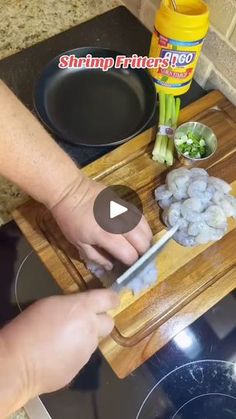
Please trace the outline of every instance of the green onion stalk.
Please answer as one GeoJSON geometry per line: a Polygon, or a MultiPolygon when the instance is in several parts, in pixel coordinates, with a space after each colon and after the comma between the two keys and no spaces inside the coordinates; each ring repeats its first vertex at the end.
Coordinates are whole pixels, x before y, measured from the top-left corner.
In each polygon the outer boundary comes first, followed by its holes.
{"type": "Polygon", "coordinates": [[[173,129],[173,132],[177,127],[179,117],[180,109],[181,102],[179,98],[175,98],[174,96],[165,94],[161,92],[159,94],[159,127],[153,151],[153,160],[160,162],[169,166],[173,165],[174,161],[174,142],[173,137],[169,134],[160,134],[160,127],[168,127],[173,129]]]}

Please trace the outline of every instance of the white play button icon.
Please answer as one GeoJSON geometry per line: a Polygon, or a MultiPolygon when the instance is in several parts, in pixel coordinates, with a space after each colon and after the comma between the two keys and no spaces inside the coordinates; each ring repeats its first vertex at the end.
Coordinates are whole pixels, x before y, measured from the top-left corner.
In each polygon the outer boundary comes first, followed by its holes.
{"type": "Polygon", "coordinates": [[[113,219],[118,216],[119,216],[124,213],[128,211],[128,208],[124,207],[126,206],[121,205],[114,201],[111,201],[110,204],[110,218],[113,219]]]}
{"type": "Polygon", "coordinates": [[[105,231],[114,234],[126,234],[137,226],[142,217],[142,203],[137,193],[127,186],[121,185],[112,185],[102,190],[95,199],[93,210],[95,219],[99,226],[105,231]]]}

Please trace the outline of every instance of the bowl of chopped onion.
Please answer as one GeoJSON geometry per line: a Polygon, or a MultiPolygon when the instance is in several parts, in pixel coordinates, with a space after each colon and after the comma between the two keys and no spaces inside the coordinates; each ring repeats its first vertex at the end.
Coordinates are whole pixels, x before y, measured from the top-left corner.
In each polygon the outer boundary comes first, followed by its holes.
{"type": "Polygon", "coordinates": [[[189,122],[183,124],[177,128],[175,132],[174,139],[175,146],[179,157],[180,161],[185,164],[190,165],[197,161],[205,160],[213,156],[217,149],[218,144],[216,135],[211,128],[201,123],[197,122],[189,122]]]}

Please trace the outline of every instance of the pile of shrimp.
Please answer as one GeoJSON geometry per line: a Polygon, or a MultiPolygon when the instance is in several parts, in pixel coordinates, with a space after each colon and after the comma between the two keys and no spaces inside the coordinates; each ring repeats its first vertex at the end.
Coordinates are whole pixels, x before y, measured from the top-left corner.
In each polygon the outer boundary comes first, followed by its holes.
{"type": "Polygon", "coordinates": [[[174,237],[177,242],[184,246],[191,247],[213,241],[219,240],[227,233],[227,218],[232,217],[236,218],[236,198],[230,194],[231,186],[223,180],[209,175],[204,169],[196,168],[189,170],[185,168],[181,168],[172,171],[167,175],[166,184],[159,187],[155,190],[155,197],[163,211],[162,218],[167,227],[171,227],[178,224],[179,228],[174,237]]]}

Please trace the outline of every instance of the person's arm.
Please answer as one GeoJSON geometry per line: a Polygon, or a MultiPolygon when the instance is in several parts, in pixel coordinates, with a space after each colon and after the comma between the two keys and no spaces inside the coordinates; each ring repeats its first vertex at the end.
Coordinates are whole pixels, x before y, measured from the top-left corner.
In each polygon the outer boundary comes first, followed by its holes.
{"type": "Polygon", "coordinates": [[[108,269],[112,269],[112,264],[109,258],[109,254],[129,265],[135,262],[139,255],[143,254],[150,246],[152,238],[152,233],[146,221],[143,217],[138,226],[132,231],[124,235],[113,235],[102,230],[96,222],[93,213],[93,205],[97,195],[102,190],[104,186],[87,178],[76,166],[66,153],[60,148],[36,119],[4,84],[0,81],[0,173],[18,185],[30,195],[47,206],[52,212],[55,218],[65,235],[80,251],[82,255],[108,269]],[[103,249],[102,253],[97,249],[103,249]]]}
{"type": "Polygon", "coordinates": [[[41,300],[31,306],[0,331],[0,419],[4,419],[31,399],[41,394],[55,391],[69,384],[82,367],[87,363],[90,357],[97,347],[99,339],[105,337],[112,331],[114,324],[113,320],[105,313],[109,310],[116,307],[119,301],[118,297],[112,292],[108,290],[96,290],[79,295],[63,296],[56,296],[41,300]]]}
{"type": "Polygon", "coordinates": [[[15,411],[23,406],[30,398],[27,394],[31,392],[26,391],[27,386],[25,382],[25,371],[18,359],[9,352],[9,349],[6,345],[1,332],[0,333],[0,417],[1,419],[5,418],[15,411]]]}
{"type": "Polygon", "coordinates": [[[78,170],[75,164],[59,146],[51,139],[49,135],[39,122],[17,98],[5,84],[0,81],[0,172],[7,178],[20,186],[27,193],[50,208],[57,204],[73,186],[73,184],[82,181],[83,176],[82,172],[78,170]]]}

